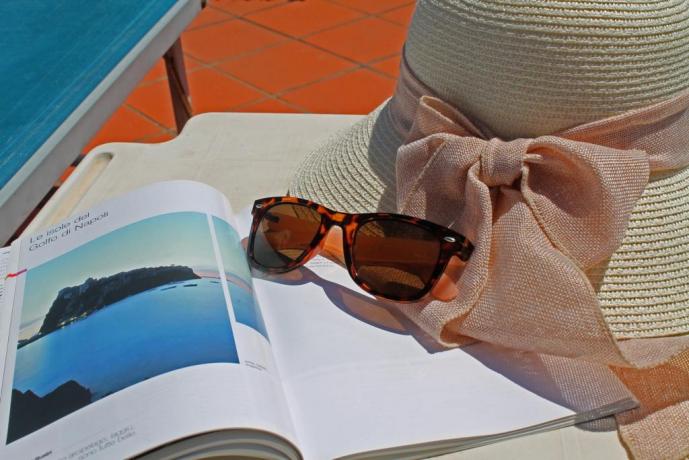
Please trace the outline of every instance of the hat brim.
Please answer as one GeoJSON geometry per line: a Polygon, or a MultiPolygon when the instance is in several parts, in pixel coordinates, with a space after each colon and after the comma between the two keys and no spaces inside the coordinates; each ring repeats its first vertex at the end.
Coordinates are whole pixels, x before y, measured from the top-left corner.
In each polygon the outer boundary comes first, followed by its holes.
{"type": "Polygon", "coordinates": [[[689,242],[689,166],[678,170],[661,172],[653,174],[641,197],[636,204],[629,221],[622,244],[608,260],[588,272],[598,296],[606,320],[616,338],[633,338],[667,336],[689,332],[689,242]]]}
{"type": "Polygon", "coordinates": [[[396,153],[403,140],[391,123],[389,99],[363,119],[336,135],[309,155],[300,166],[289,188],[289,194],[317,202],[337,210],[349,212],[394,212],[396,208],[395,187],[395,163],[396,153]]]}

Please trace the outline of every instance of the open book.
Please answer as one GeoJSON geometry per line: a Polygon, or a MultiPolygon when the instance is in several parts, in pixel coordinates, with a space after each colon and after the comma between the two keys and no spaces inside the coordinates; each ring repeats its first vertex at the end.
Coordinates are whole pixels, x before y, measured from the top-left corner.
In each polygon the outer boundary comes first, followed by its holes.
{"type": "Polygon", "coordinates": [[[250,224],[249,212],[234,217],[226,199],[214,189],[196,182],[179,181],[154,184],[110,201],[37,234],[18,240],[0,252],[0,389],[0,458],[67,460],[101,458],[235,455],[262,458],[319,459],[350,457],[420,458],[475,446],[540,430],[552,429],[614,413],[636,405],[622,385],[604,367],[555,357],[545,358],[479,343],[451,350],[440,347],[397,312],[393,304],[379,302],[356,287],[345,269],[320,256],[293,273],[270,278],[249,271],[242,245],[250,224]],[[598,394],[580,394],[567,376],[600,381],[598,394]]]}

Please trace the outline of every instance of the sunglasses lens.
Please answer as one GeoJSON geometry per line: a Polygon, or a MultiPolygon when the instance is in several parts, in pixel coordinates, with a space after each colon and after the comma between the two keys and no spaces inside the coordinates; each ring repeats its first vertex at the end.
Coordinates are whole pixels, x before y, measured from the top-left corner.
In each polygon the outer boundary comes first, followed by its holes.
{"type": "Polygon", "coordinates": [[[297,261],[311,248],[313,242],[317,236],[321,221],[321,215],[316,211],[300,204],[282,203],[271,207],[265,212],[259,224],[254,238],[253,249],[253,258],[259,265],[270,268],[285,268],[297,261]]]}
{"type": "Polygon", "coordinates": [[[431,232],[414,224],[392,220],[375,220],[364,223],[357,231],[352,248],[353,264],[359,278],[382,296],[401,300],[418,298],[430,282],[438,261],[440,252],[440,242],[431,232]]]}

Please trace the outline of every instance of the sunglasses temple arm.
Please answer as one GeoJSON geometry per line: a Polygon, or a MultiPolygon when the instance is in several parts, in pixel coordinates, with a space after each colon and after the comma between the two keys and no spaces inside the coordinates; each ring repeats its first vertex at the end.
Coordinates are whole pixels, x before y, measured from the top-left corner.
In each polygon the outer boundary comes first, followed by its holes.
{"type": "Polygon", "coordinates": [[[458,247],[456,251],[461,261],[468,261],[473,251],[474,247],[470,241],[463,236],[462,239],[457,242],[458,247]]]}

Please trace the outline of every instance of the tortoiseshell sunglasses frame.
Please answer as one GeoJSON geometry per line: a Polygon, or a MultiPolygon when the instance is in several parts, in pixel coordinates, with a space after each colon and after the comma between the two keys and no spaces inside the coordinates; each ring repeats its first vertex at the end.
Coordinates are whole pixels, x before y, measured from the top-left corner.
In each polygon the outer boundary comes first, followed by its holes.
{"type": "Polygon", "coordinates": [[[256,200],[252,208],[253,218],[247,253],[251,265],[264,272],[275,274],[288,272],[302,266],[319,252],[321,243],[334,224],[342,229],[343,237],[343,252],[347,269],[353,280],[364,290],[376,296],[396,301],[405,302],[415,301],[424,297],[435,285],[446,268],[452,255],[457,255],[461,261],[468,261],[474,246],[462,235],[450,229],[426,220],[404,215],[389,213],[373,213],[355,214],[335,211],[312,201],[290,196],[270,197],[256,200]],[[426,230],[437,238],[440,245],[439,254],[433,274],[423,289],[413,296],[395,296],[379,292],[359,277],[353,262],[353,246],[357,230],[364,224],[371,221],[397,221],[415,225],[426,230]],[[310,247],[298,259],[279,268],[266,267],[257,262],[254,256],[254,240],[260,224],[267,211],[278,204],[296,204],[315,210],[321,217],[318,231],[311,242],[310,247]]]}

